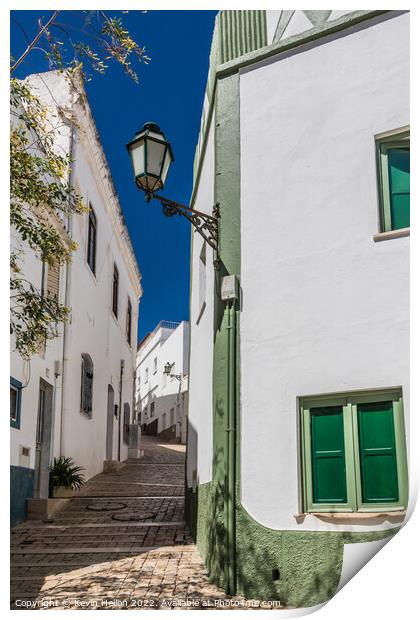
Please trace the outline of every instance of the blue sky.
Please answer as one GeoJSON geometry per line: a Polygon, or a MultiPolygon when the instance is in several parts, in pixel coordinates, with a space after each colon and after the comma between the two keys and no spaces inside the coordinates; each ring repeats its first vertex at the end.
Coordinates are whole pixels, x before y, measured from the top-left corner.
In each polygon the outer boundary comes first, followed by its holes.
{"type": "MultiPolygon", "coordinates": [[[[165,218],[157,201],[147,205],[135,186],[125,145],[146,121],[158,122],[172,144],[175,158],[163,194],[169,198],[187,204],[191,195],[193,158],[199,130],[202,106],[207,76],[210,47],[216,11],[163,11],[134,12],[122,16],[125,24],[135,40],[145,47],[151,62],[138,68],[140,84],[133,83],[116,64],[111,63],[105,76],[94,74],[91,82],[86,84],[89,99],[109,164],[142,274],[143,296],[140,307],[138,336],[139,340],[162,319],[178,321],[189,318],[189,257],[190,227],[187,221],[180,217],[165,218]]],[[[48,18],[51,11],[13,11],[11,25],[11,54],[17,58],[25,48],[26,42],[22,28],[30,39],[36,32],[38,17],[48,18]]],[[[18,78],[34,72],[49,70],[43,53],[35,51],[30,53],[16,74],[18,78]]],[[[64,11],[57,21],[77,24],[79,19],[71,12],[64,11]]],[[[108,10],[109,15],[117,14],[108,10]]],[[[77,33],[71,32],[76,39],[77,33]]]]}

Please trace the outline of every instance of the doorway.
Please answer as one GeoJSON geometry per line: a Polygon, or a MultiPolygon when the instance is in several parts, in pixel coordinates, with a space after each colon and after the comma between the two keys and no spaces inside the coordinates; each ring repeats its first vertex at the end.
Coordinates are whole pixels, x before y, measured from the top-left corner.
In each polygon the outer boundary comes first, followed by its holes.
{"type": "Polygon", "coordinates": [[[114,391],[113,387],[109,383],[108,388],[107,413],[107,420],[106,443],[106,460],[112,460],[113,456],[113,445],[114,423],[114,391]]]}
{"type": "Polygon", "coordinates": [[[35,481],[34,496],[38,498],[48,498],[49,494],[49,474],[51,454],[52,438],[52,415],[53,393],[53,386],[40,378],[36,433],[35,456],[35,481]]]}

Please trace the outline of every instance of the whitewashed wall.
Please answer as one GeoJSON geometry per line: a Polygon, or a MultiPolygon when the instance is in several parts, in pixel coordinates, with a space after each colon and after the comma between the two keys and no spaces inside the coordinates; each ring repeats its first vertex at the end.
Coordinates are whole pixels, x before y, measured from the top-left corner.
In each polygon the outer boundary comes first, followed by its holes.
{"type": "MultiPolygon", "coordinates": [[[[364,27],[316,45],[299,49],[243,71],[240,79],[241,137],[241,223],[243,310],[241,318],[241,451],[242,503],[252,516],[267,527],[304,530],[323,529],[353,529],[347,525],[328,525],[310,516],[300,525],[293,516],[300,511],[299,495],[297,397],[302,395],[403,385],[406,413],[408,409],[408,381],[409,237],[375,243],[373,237],[379,229],[374,135],[409,125],[409,15],[402,15],[370,27],[364,27]]],[[[386,519],[377,525],[356,526],[359,531],[393,527],[386,519]]]]}
{"type": "MultiPolygon", "coordinates": [[[[31,468],[33,468],[39,382],[40,376],[55,386],[54,399],[54,435],[52,456],[63,455],[73,457],[77,464],[85,467],[85,475],[87,479],[103,470],[106,451],[106,436],[108,383],[114,387],[115,403],[118,403],[120,359],[125,363],[122,387],[122,408],[127,401],[132,411],[137,334],[138,302],[141,291],[139,276],[118,211],[118,203],[108,179],[109,174],[87,105],[75,104],[62,75],[53,72],[30,77],[29,81],[44,101],[51,102],[50,91],[54,96],[55,103],[74,110],[79,123],[74,150],[73,182],[87,204],[91,201],[97,220],[96,276],[93,275],[86,261],[88,213],[73,216],[72,236],[78,245],[70,267],[69,290],[69,304],[71,312],[67,336],[67,357],[63,364],[63,338],[48,343],[44,360],[37,355],[31,360],[29,385],[22,392],[21,431],[11,429],[11,464],[18,464],[19,444],[31,447],[31,468]],[[88,353],[93,361],[94,367],[92,419],[80,412],[81,366],[81,353],[88,353]],[[119,317],[115,319],[111,308],[113,265],[114,260],[119,270],[119,317]],[[126,312],[128,295],[132,305],[132,339],[129,347],[126,337],[126,312]],[[56,360],[61,362],[61,370],[64,374],[64,392],[62,388],[63,374],[54,378],[54,364],[56,360]]],[[[29,371],[16,352],[11,355],[11,375],[25,384],[29,371]]],[[[40,284],[41,262],[29,253],[24,272],[36,285],[40,284]]],[[[63,154],[69,151],[69,128],[63,127],[57,143],[63,154]]],[[[66,268],[62,267],[60,283],[60,299],[64,303],[66,280],[66,268]]],[[[117,458],[118,424],[114,418],[113,458],[117,458]]],[[[121,431],[121,459],[127,458],[127,447],[123,444],[121,431]]]]}
{"type": "Polygon", "coordinates": [[[188,359],[189,325],[188,321],[182,321],[176,328],[170,328],[159,326],[138,350],[137,357],[136,388],[136,407],[138,414],[147,407],[147,415],[142,415],[142,423],[148,424],[158,419],[158,426],[157,433],[161,432],[170,426],[170,410],[174,408],[174,421],[178,423],[178,436],[185,441],[185,432],[181,438],[186,412],[185,401],[188,388],[188,359]],[[164,367],[167,362],[174,364],[170,373],[183,376],[182,382],[175,378],[170,378],[164,375],[164,367]],[[150,417],[150,405],[153,401],[155,405],[154,416],[150,417]],[[156,372],[154,372],[154,359],[158,360],[156,372]],[[148,381],[144,380],[148,369],[148,381]],[[164,414],[166,414],[166,423],[164,423],[164,414]]]}
{"type": "MultiPolygon", "coordinates": [[[[74,179],[86,204],[91,203],[97,219],[97,237],[96,276],[92,272],[86,260],[87,250],[88,216],[84,214],[75,218],[73,226],[73,236],[80,249],[72,261],[71,290],[70,294],[72,310],[69,332],[68,366],[65,387],[63,421],[63,441],[62,452],[83,463],[90,475],[101,471],[105,457],[106,441],[108,384],[113,385],[115,404],[119,404],[120,361],[124,359],[124,370],[122,386],[122,419],[124,403],[128,402],[132,411],[138,312],[137,293],[130,266],[126,263],[121,246],[120,227],[116,218],[112,216],[105,189],[101,184],[95,165],[89,141],[87,136],[77,141],[75,156],[74,179]],[[87,353],[91,356],[94,366],[93,399],[92,419],[80,412],[80,385],[81,377],[80,362],[82,353],[87,353]],[[112,288],[114,261],[119,271],[119,292],[118,319],[114,315],[112,309],[112,288]],[[126,340],[126,314],[128,297],[130,297],[133,313],[131,347],[126,340]]],[[[118,457],[118,421],[114,416],[113,459],[118,457]]],[[[127,458],[127,447],[122,441],[121,459],[127,458]]]]}
{"type": "MultiPolygon", "coordinates": [[[[21,402],[20,429],[10,427],[10,464],[16,466],[22,466],[33,469],[35,465],[35,441],[40,377],[55,387],[55,398],[53,404],[55,412],[55,419],[59,415],[61,387],[61,377],[54,374],[54,361],[62,359],[62,337],[47,342],[44,356],[36,355],[29,361],[24,361],[14,349],[14,340],[11,338],[10,375],[22,383],[21,402]],[[22,461],[19,457],[21,447],[30,448],[29,463],[25,457],[22,461]]],[[[22,250],[22,271],[27,279],[40,291],[41,286],[42,272],[42,263],[26,243],[22,243],[18,235],[12,230],[11,235],[11,241],[14,248],[22,250]]],[[[64,302],[64,285],[60,289],[60,301],[64,302]]],[[[58,330],[62,334],[62,325],[58,330]]]]}
{"type": "MultiPolygon", "coordinates": [[[[194,233],[191,254],[191,284],[190,317],[191,326],[189,411],[188,418],[188,443],[187,480],[189,487],[193,486],[193,479],[200,484],[208,482],[212,479],[213,411],[213,344],[214,288],[213,252],[198,233],[194,233]],[[200,292],[200,255],[205,246],[206,260],[204,291],[205,306],[201,303],[200,292]]],[[[214,119],[212,117],[197,194],[193,207],[197,210],[211,214],[214,203],[214,119]]]]}

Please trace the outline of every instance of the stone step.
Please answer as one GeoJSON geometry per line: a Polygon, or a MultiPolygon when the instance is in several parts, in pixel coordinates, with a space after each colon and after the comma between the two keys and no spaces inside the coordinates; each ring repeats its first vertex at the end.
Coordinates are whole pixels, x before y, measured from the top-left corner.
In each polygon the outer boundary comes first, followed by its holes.
{"type": "Polygon", "coordinates": [[[156,521],[140,522],[132,522],[128,521],[120,522],[114,521],[111,523],[101,523],[81,524],[79,523],[67,525],[55,524],[34,524],[27,528],[21,528],[20,530],[12,532],[11,536],[24,536],[36,531],[47,532],[55,532],[60,533],[60,531],[66,532],[70,530],[82,528],[82,529],[91,528],[101,529],[110,527],[123,529],[127,527],[133,528],[156,527],[185,527],[185,521],[167,521],[160,522],[156,521]]]}
{"type": "MultiPolygon", "coordinates": [[[[67,547],[64,552],[63,549],[50,547],[25,549],[23,554],[21,549],[15,548],[11,550],[11,555],[34,555],[55,554],[69,555],[70,554],[123,554],[126,552],[133,554],[146,553],[150,551],[157,550],[162,551],[163,548],[170,545],[166,544],[157,544],[148,546],[134,545],[126,547],[122,546],[106,547],[67,547]]],[[[188,541],[185,546],[184,542],[178,544],[180,549],[187,545],[191,546],[191,541],[188,541]]],[[[169,546],[173,547],[176,545],[172,544],[169,546]]]]}

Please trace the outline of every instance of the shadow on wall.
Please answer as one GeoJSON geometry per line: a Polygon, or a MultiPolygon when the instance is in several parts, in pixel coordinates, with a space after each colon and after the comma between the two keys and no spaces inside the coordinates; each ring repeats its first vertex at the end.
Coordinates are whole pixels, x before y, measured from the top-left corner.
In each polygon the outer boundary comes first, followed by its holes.
{"type": "MultiPolygon", "coordinates": [[[[315,606],[331,599],[339,586],[342,570],[344,544],[364,543],[395,535],[398,529],[367,533],[315,531],[280,531],[268,529],[254,520],[240,504],[240,488],[238,483],[236,490],[236,573],[237,593],[249,599],[278,600],[285,606],[292,608],[315,606]]],[[[225,482],[214,481],[200,485],[196,474],[197,468],[197,431],[189,422],[186,479],[186,495],[185,518],[196,541],[199,551],[208,571],[210,581],[222,587],[226,587],[227,535],[225,524],[225,505],[228,498],[225,482]]],[[[214,453],[214,465],[217,470],[224,462],[223,448],[214,453]]],[[[360,569],[375,552],[369,556],[360,555],[360,569]]]]}
{"type": "MultiPolygon", "coordinates": [[[[148,528],[136,535],[136,546],[144,546],[144,551],[133,552],[133,540],[124,523],[120,522],[122,528],[119,532],[118,543],[113,542],[107,524],[118,524],[109,508],[109,504],[128,503],[117,515],[132,514],[133,509],[127,501],[132,496],[135,506],[139,504],[137,494],[123,498],[98,495],[90,498],[81,496],[83,503],[69,499],[70,505],[54,515],[51,520],[64,536],[72,535],[82,549],[90,547],[92,543],[85,541],[86,535],[80,529],[80,519],[85,523],[92,523],[97,528],[106,527],[105,533],[93,535],[93,546],[97,548],[95,553],[79,553],[71,555],[71,562],[66,560],[54,562],[47,561],[52,555],[45,552],[45,547],[54,547],[58,558],[65,556],[68,542],[59,541],[55,529],[45,530],[34,538],[34,525],[39,526],[39,522],[30,522],[13,530],[11,539],[12,563],[20,556],[28,552],[28,541],[32,544],[29,559],[22,558],[22,564],[14,565],[11,582],[11,609],[21,609],[16,603],[16,599],[47,599],[52,598],[42,590],[47,581],[56,581],[53,598],[66,599],[78,584],[80,597],[88,596],[93,599],[103,599],[99,592],[108,593],[115,587],[115,580],[122,582],[127,574],[127,561],[131,564],[134,555],[138,557],[145,556],[149,553],[148,545],[143,542],[148,535],[148,528]],[[119,550],[115,557],[110,550],[114,544],[118,544],[119,550]],[[87,508],[91,504],[95,505],[95,511],[87,508]],[[109,570],[111,560],[114,570],[109,570]],[[103,503],[103,511],[97,509],[103,503]],[[37,563],[39,556],[42,561],[37,563]]],[[[163,446],[159,446],[159,462],[169,462],[179,466],[183,465],[182,452],[163,446]]],[[[152,518],[147,514],[154,510],[146,507],[137,509],[137,516],[144,512],[142,520],[159,522],[161,518],[158,511],[152,518]]],[[[146,570],[139,578],[141,584],[148,581],[149,576],[146,570]]],[[[174,540],[173,545],[179,545],[180,552],[184,543],[174,540]]],[[[123,480],[118,476],[127,475],[119,472],[113,478],[123,480]]],[[[176,515],[175,519],[179,518],[178,508],[175,508],[176,515]]],[[[103,479],[104,474],[99,474],[99,480],[103,479]]],[[[102,484],[98,480],[98,489],[102,484]]],[[[177,476],[176,471],[172,475],[177,476]]]]}
{"type": "MultiPolygon", "coordinates": [[[[157,397],[153,393],[149,394],[144,402],[143,408],[147,407],[149,413],[147,419],[141,418],[141,428],[144,435],[157,436],[169,441],[179,441],[181,436],[181,420],[177,421],[177,405],[181,404],[180,411],[181,417],[183,407],[182,398],[182,394],[175,393],[168,395],[157,397]],[[150,405],[154,402],[154,414],[152,418],[150,416],[150,405]],[[164,414],[166,414],[165,428],[162,430],[162,422],[164,414]],[[174,419],[173,425],[171,424],[171,409],[173,409],[174,419]],[[160,431],[159,428],[159,418],[161,420],[160,431]]],[[[140,415],[138,412],[138,418],[140,421],[140,415]]]]}

